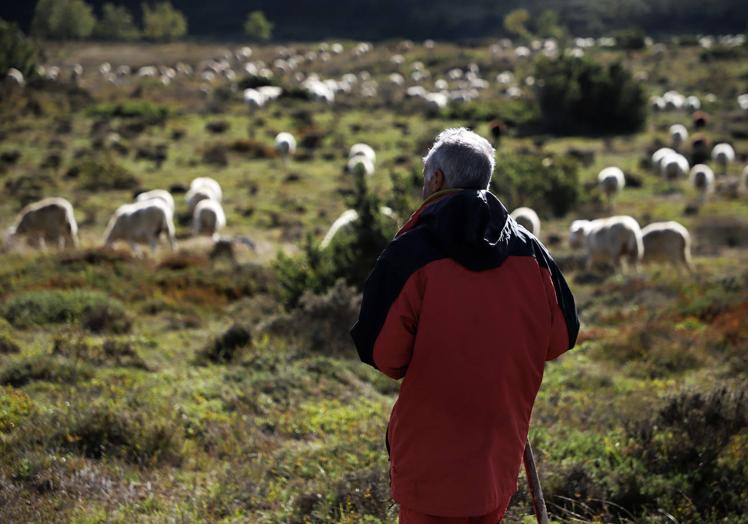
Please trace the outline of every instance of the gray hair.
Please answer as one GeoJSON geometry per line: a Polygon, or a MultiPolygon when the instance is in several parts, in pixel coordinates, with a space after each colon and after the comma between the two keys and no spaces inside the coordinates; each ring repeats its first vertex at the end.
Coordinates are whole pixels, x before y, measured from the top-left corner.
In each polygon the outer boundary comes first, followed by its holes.
{"type": "Polygon", "coordinates": [[[436,170],[441,170],[445,176],[447,188],[476,189],[484,190],[488,188],[493,172],[495,164],[495,148],[485,139],[467,128],[454,128],[445,130],[438,135],[435,143],[424,158],[424,178],[429,179],[436,170]]]}

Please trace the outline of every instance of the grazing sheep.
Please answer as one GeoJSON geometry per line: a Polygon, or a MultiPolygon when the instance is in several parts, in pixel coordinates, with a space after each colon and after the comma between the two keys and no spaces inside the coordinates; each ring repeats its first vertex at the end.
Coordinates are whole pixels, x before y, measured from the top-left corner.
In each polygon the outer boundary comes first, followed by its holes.
{"type": "Polygon", "coordinates": [[[289,132],[282,132],[277,135],[275,140],[276,148],[282,157],[284,165],[288,164],[289,157],[295,153],[296,147],[296,140],[289,132]]]}
{"type": "Polygon", "coordinates": [[[676,153],[672,153],[665,156],[660,163],[660,169],[662,176],[668,180],[675,180],[680,178],[684,178],[688,175],[689,169],[689,162],[683,155],[676,153]]]}
{"type": "Polygon", "coordinates": [[[350,149],[349,154],[349,159],[358,156],[363,156],[369,159],[373,166],[376,162],[376,156],[375,152],[372,147],[366,144],[362,143],[358,143],[353,145],[350,149]]]}
{"type": "Polygon", "coordinates": [[[678,222],[669,221],[667,222],[659,222],[650,224],[643,228],[641,232],[644,251],[642,262],[647,263],[659,262],[668,263],[679,269],[684,268],[688,271],[692,271],[693,267],[691,261],[691,239],[688,230],[678,222]]]}
{"type": "Polygon", "coordinates": [[[636,268],[643,255],[644,250],[642,242],[641,230],[637,221],[629,216],[614,216],[590,221],[575,221],[570,228],[570,243],[575,247],[586,246],[587,252],[587,270],[592,269],[596,264],[605,263],[611,263],[616,267],[623,269],[623,261],[632,265],[636,268]]]}
{"type": "Polygon", "coordinates": [[[732,146],[726,143],[718,143],[713,147],[711,157],[721,168],[722,174],[726,174],[730,163],[734,162],[735,156],[735,152],[732,146]]]}
{"type": "Polygon", "coordinates": [[[137,195],[135,201],[140,202],[148,200],[157,199],[163,201],[171,211],[173,215],[175,208],[175,202],[173,197],[167,190],[158,189],[140,193],[137,195]]]}
{"type": "Polygon", "coordinates": [[[704,164],[697,164],[691,169],[690,176],[691,182],[694,188],[699,192],[700,198],[703,201],[706,197],[706,195],[714,190],[714,174],[711,168],[704,164]]]}
{"type": "Polygon", "coordinates": [[[24,76],[22,72],[15,68],[9,68],[6,73],[6,77],[9,82],[11,82],[20,87],[23,87],[25,84],[25,80],[24,76]]]}
{"type": "Polygon", "coordinates": [[[211,199],[206,199],[200,201],[195,207],[193,215],[193,236],[199,236],[204,235],[211,236],[214,240],[218,240],[218,231],[224,228],[226,224],[225,214],[220,203],[211,199]]]}
{"type": "Polygon", "coordinates": [[[660,174],[661,170],[661,164],[665,157],[676,152],[672,148],[663,147],[654,152],[651,157],[651,161],[652,167],[655,173],[660,174]]]}
{"type": "Polygon", "coordinates": [[[132,250],[139,256],[141,255],[140,244],[148,244],[154,254],[159,240],[162,233],[166,233],[171,250],[174,251],[176,246],[174,228],[170,210],[166,204],[158,198],[120,206],[109,221],[105,235],[105,245],[108,249],[117,241],[127,242],[132,250]]]}
{"type": "Polygon", "coordinates": [[[539,236],[541,225],[540,220],[537,214],[533,209],[526,207],[521,207],[514,210],[510,215],[517,223],[521,225],[536,237],[539,236]]]}
{"type": "Polygon", "coordinates": [[[27,205],[20,213],[15,225],[7,230],[6,243],[10,248],[18,236],[25,236],[28,242],[38,245],[42,249],[46,249],[47,242],[56,243],[60,249],[71,246],[79,247],[78,228],[70,202],[62,198],[52,197],[27,205]]]}
{"type": "Polygon", "coordinates": [[[669,131],[673,148],[676,150],[680,150],[681,146],[687,141],[689,135],[686,127],[680,124],[675,124],[670,127],[669,131]]]}
{"type": "Polygon", "coordinates": [[[199,177],[194,179],[191,183],[189,191],[185,194],[185,199],[189,207],[190,213],[194,212],[195,207],[200,200],[211,199],[220,203],[222,200],[222,190],[219,184],[214,179],[207,177],[199,177]]]}
{"type": "MultiPolygon", "coordinates": [[[[343,229],[349,226],[359,218],[358,212],[353,209],[348,209],[341,214],[334,222],[325,235],[320,245],[320,249],[326,249],[331,243],[337,234],[343,229]]],[[[382,206],[380,209],[380,213],[394,222],[398,219],[392,209],[386,206],[382,206]]]]}
{"type": "Polygon", "coordinates": [[[601,188],[608,200],[609,205],[612,205],[612,201],[616,194],[622,191],[625,186],[625,177],[623,172],[620,168],[613,166],[602,169],[598,175],[598,181],[601,188]]]}
{"type": "Polygon", "coordinates": [[[357,155],[350,158],[346,168],[349,173],[359,176],[369,176],[373,175],[375,170],[373,162],[368,157],[361,155],[357,155]]]}

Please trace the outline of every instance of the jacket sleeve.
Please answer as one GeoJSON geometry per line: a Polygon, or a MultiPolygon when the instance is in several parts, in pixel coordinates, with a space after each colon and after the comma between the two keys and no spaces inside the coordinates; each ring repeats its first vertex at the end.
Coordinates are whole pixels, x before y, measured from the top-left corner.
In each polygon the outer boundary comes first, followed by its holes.
{"type": "Polygon", "coordinates": [[[380,332],[375,342],[373,353],[374,364],[381,372],[394,379],[399,379],[404,376],[411,359],[416,334],[422,299],[422,277],[423,273],[419,271],[412,275],[406,283],[398,297],[389,309],[387,316],[380,332]]]}

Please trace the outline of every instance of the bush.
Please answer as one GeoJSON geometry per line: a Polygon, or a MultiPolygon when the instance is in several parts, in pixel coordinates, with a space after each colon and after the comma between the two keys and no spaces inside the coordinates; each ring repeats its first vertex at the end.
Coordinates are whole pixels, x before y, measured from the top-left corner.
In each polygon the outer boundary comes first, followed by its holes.
{"type": "Polygon", "coordinates": [[[31,40],[27,38],[19,28],[14,24],[0,19],[0,75],[4,76],[10,68],[16,68],[27,78],[35,74],[39,53],[37,48],[31,40]]]}
{"type": "Polygon", "coordinates": [[[244,26],[244,32],[249,38],[258,41],[266,41],[270,39],[272,35],[273,25],[266,17],[262,11],[252,11],[247,16],[244,26]]]}
{"type": "Polygon", "coordinates": [[[34,35],[41,37],[55,40],[84,39],[91,35],[96,24],[96,20],[91,7],[83,0],[39,0],[36,7],[32,24],[32,31],[34,35]]]}
{"type": "Polygon", "coordinates": [[[0,319],[0,354],[18,353],[20,350],[20,345],[13,334],[11,326],[4,319],[0,319]]]}
{"type": "Polygon", "coordinates": [[[115,338],[109,338],[99,341],[85,336],[82,332],[69,331],[56,336],[53,342],[52,354],[61,356],[75,360],[83,360],[98,367],[106,365],[120,367],[127,367],[148,370],[147,365],[137,352],[131,341],[115,338]]]}
{"type": "Polygon", "coordinates": [[[630,29],[628,30],[624,30],[613,33],[616,43],[616,47],[623,50],[640,50],[646,48],[646,37],[643,31],[639,29],[630,29]]]}
{"type": "Polygon", "coordinates": [[[0,371],[0,385],[4,385],[16,387],[21,387],[33,382],[40,381],[62,384],[72,384],[80,380],[86,380],[93,375],[92,370],[89,366],[74,362],[62,357],[48,354],[42,354],[18,359],[11,362],[0,371]]]}
{"type": "Polygon", "coordinates": [[[101,18],[95,28],[95,34],[97,38],[105,40],[124,41],[128,41],[137,40],[140,36],[139,31],[133,20],[133,16],[126,7],[107,2],[103,5],[101,18]]]}
{"type": "Polygon", "coordinates": [[[90,116],[99,118],[104,121],[114,118],[135,119],[141,120],[145,125],[159,125],[164,123],[169,115],[169,109],[163,106],[144,100],[127,100],[118,102],[105,102],[92,107],[89,111],[90,116]]]}
{"type": "Polygon", "coordinates": [[[251,345],[252,339],[249,329],[239,324],[234,324],[226,331],[205,348],[198,355],[198,361],[218,363],[229,363],[235,361],[242,351],[251,345]]]}
{"type": "Polygon", "coordinates": [[[0,389],[0,433],[8,433],[17,427],[20,421],[32,413],[34,406],[33,401],[23,392],[12,387],[2,386],[0,389]]]}
{"type": "Polygon", "coordinates": [[[543,125],[551,131],[564,134],[575,133],[614,134],[635,132],[642,129],[646,121],[646,98],[643,88],[619,62],[605,66],[586,58],[562,57],[557,59],[542,58],[536,65],[535,74],[537,88],[536,93],[543,125]]]}
{"type": "Polygon", "coordinates": [[[183,13],[173,7],[170,2],[166,1],[157,4],[152,7],[145,3],[142,4],[143,31],[143,36],[147,39],[154,41],[173,41],[186,35],[188,27],[186,18],[183,13]]]}
{"type": "Polygon", "coordinates": [[[93,191],[100,190],[130,190],[140,187],[140,182],[131,172],[117,162],[107,154],[102,154],[86,158],[75,164],[71,169],[75,169],[78,174],[81,188],[93,191]]]}
{"type": "Polygon", "coordinates": [[[533,208],[541,215],[552,214],[558,217],[563,216],[575,206],[580,196],[580,187],[577,162],[567,157],[543,158],[537,155],[521,154],[505,154],[496,167],[496,174],[492,180],[491,189],[499,196],[510,211],[518,206],[527,206],[533,208]]]}
{"type": "Polygon", "coordinates": [[[118,311],[124,313],[124,307],[118,302],[113,300],[103,293],[97,291],[75,290],[42,290],[21,293],[10,298],[2,311],[3,316],[16,327],[25,328],[52,323],[69,323],[88,318],[92,326],[103,327],[103,324],[97,324],[90,319],[96,309],[106,308],[110,311],[118,311]]]}

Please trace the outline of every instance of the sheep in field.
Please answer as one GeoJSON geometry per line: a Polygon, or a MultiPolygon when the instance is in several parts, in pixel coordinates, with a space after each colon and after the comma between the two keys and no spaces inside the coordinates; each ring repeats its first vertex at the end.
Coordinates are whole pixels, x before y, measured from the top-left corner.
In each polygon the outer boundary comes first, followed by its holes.
{"type": "Polygon", "coordinates": [[[175,208],[175,202],[173,196],[166,190],[157,189],[140,193],[137,195],[135,201],[140,202],[153,199],[157,199],[163,201],[171,211],[173,215],[175,208]]]}
{"type": "Polygon", "coordinates": [[[726,143],[719,143],[714,146],[711,154],[712,160],[720,166],[722,174],[727,174],[729,165],[735,160],[735,152],[732,146],[726,143]]]}
{"type": "Polygon", "coordinates": [[[350,158],[345,169],[349,172],[358,176],[369,176],[373,175],[375,170],[373,162],[368,157],[361,155],[357,155],[350,158]]]}
{"type": "Polygon", "coordinates": [[[696,164],[691,170],[690,175],[690,179],[693,186],[699,194],[700,201],[703,202],[706,198],[707,194],[714,190],[714,174],[711,168],[704,164],[696,164]]]}
{"type": "Polygon", "coordinates": [[[361,143],[357,143],[352,146],[349,151],[349,159],[353,158],[357,156],[363,156],[369,159],[373,166],[376,162],[376,156],[375,152],[372,147],[367,144],[361,143]]]}
{"type": "Polygon", "coordinates": [[[661,175],[666,179],[671,181],[687,177],[689,172],[689,162],[683,155],[676,153],[671,154],[667,154],[660,163],[660,167],[661,175]]]}
{"type": "Polygon", "coordinates": [[[11,248],[17,237],[24,236],[30,244],[37,245],[42,249],[46,249],[46,243],[56,243],[60,249],[67,247],[79,247],[78,228],[70,202],[63,198],[51,197],[28,205],[21,211],[15,224],[7,230],[6,245],[11,248]]]}
{"type": "Polygon", "coordinates": [[[693,270],[691,259],[691,239],[688,230],[676,221],[651,223],[641,230],[644,253],[642,261],[646,263],[667,263],[679,269],[685,269],[689,272],[693,270]]]}
{"type": "Polygon", "coordinates": [[[220,203],[222,200],[222,190],[219,184],[214,179],[207,177],[198,177],[191,182],[190,189],[185,195],[185,199],[189,207],[190,213],[194,212],[195,207],[201,200],[210,199],[214,200],[220,203]]]}
{"type": "Polygon", "coordinates": [[[288,165],[289,158],[294,155],[296,148],[296,140],[289,132],[282,132],[277,135],[275,140],[276,148],[281,156],[284,166],[288,165]]]}
{"type": "Polygon", "coordinates": [[[199,202],[196,206],[193,215],[193,232],[194,236],[200,236],[202,235],[211,236],[214,240],[218,240],[218,231],[224,228],[226,224],[225,214],[220,203],[214,200],[208,199],[199,202]]]}
{"type": "Polygon", "coordinates": [[[587,251],[587,270],[592,269],[595,265],[603,263],[610,263],[617,267],[624,268],[624,262],[637,268],[642,258],[644,250],[641,233],[641,229],[637,221],[629,216],[615,216],[591,221],[578,220],[573,222],[570,228],[570,244],[574,247],[580,247],[585,246],[587,251]]]}
{"type": "MultiPolygon", "coordinates": [[[[325,249],[330,245],[337,234],[342,230],[348,227],[360,217],[357,211],[353,209],[348,209],[341,214],[334,222],[325,235],[320,245],[320,249],[325,249]]],[[[398,219],[392,209],[386,206],[382,206],[380,209],[380,213],[394,222],[398,219]]]]}
{"type": "Polygon", "coordinates": [[[661,164],[664,159],[667,155],[676,153],[673,149],[664,147],[657,150],[652,154],[651,159],[651,164],[653,169],[656,174],[660,174],[661,170],[661,164]]]}
{"type": "Polygon", "coordinates": [[[526,207],[521,207],[514,210],[510,215],[515,221],[529,231],[533,236],[539,237],[541,225],[540,220],[537,214],[533,209],[526,207]]]}
{"type": "Polygon", "coordinates": [[[171,211],[165,203],[157,198],[120,206],[109,221],[105,235],[105,246],[110,249],[116,241],[125,241],[136,255],[141,256],[140,244],[146,244],[150,246],[152,252],[155,252],[161,234],[165,233],[172,251],[176,249],[175,234],[171,211]]]}
{"type": "Polygon", "coordinates": [[[613,166],[602,169],[598,175],[598,181],[601,188],[608,200],[609,206],[612,206],[613,198],[625,188],[625,177],[623,172],[620,168],[613,166]]]}
{"type": "Polygon", "coordinates": [[[669,129],[672,145],[675,150],[680,150],[681,146],[685,144],[689,136],[686,127],[681,124],[673,124],[669,129]]]}

